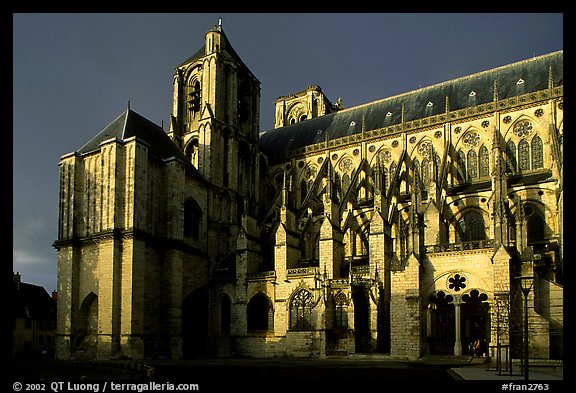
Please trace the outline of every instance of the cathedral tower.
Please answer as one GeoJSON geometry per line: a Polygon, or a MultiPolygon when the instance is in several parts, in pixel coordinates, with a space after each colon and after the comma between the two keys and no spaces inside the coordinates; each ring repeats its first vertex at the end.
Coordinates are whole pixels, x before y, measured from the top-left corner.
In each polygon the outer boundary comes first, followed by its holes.
{"type": "Polygon", "coordinates": [[[258,144],[260,83],[243,62],[232,47],[222,28],[221,19],[218,25],[206,33],[204,46],[191,57],[176,67],[173,80],[174,92],[169,135],[206,179],[217,186],[235,191],[243,199],[256,200],[259,153],[258,144]]]}

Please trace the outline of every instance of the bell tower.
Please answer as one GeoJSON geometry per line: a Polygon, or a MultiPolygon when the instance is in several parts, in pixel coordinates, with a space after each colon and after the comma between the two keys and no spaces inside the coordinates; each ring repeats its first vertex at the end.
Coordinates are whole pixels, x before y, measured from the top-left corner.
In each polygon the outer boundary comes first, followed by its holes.
{"type": "Polygon", "coordinates": [[[191,57],[175,68],[173,80],[174,92],[169,135],[204,177],[213,185],[236,192],[241,199],[257,200],[259,161],[259,147],[258,143],[259,119],[260,83],[243,62],[231,45],[223,30],[221,18],[218,25],[206,33],[204,46],[191,57]]]}

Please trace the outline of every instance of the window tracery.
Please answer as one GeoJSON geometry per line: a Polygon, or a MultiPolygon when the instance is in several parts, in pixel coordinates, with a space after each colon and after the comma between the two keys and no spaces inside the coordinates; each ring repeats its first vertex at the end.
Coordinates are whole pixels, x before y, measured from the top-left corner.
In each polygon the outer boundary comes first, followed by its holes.
{"type": "Polygon", "coordinates": [[[520,172],[525,172],[530,170],[530,146],[526,139],[524,139],[519,142],[518,147],[518,164],[520,172]]]}
{"type": "Polygon", "coordinates": [[[531,152],[532,154],[532,170],[540,169],[544,167],[543,146],[542,139],[536,134],[532,140],[531,152]]]}
{"type": "Polygon", "coordinates": [[[293,296],[290,307],[290,326],[292,330],[310,330],[313,328],[312,321],[312,313],[313,297],[311,293],[305,289],[301,289],[293,296]]]}
{"type": "Polygon", "coordinates": [[[479,177],[482,178],[489,177],[490,173],[489,172],[489,152],[486,146],[484,145],[480,148],[479,153],[479,177]]]}

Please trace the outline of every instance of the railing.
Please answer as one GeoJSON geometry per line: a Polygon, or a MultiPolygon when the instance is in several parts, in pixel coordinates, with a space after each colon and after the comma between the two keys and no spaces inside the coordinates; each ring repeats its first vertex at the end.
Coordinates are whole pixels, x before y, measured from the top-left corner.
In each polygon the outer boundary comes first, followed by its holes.
{"type": "Polygon", "coordinates": [[[492,238],[487,240],[482,240],[463,242],[459,243],[441,244],[426,245],[425,247],[427,253],[449,252],[482,249],[494,248],[494,241],[492,238]]]}
{"type": "Polygon", "coordinates": [[[298,267],[300,268],[295,268],[287,269],[287,276],[299,276],[314,275],[318,272],[318,268],[316,267],[298,267]]]}

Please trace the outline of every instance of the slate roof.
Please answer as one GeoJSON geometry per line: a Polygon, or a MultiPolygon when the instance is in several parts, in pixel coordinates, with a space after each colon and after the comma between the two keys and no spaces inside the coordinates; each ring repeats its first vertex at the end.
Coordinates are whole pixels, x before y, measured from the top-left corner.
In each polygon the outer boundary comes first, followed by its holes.
{"type": "MultiPolygon", "coordinates": [[[[222,38],[222,44],[221,49],[238,62],[254,79],[258,80],[253,74],[240,57],[234,49],[231,44],[229,40],[223,30],[221,26],[213,30],[219,32],[222,38]]],[[[206,46],[207,45],[203,45],[199,50],[175,68],[179,68],[186,65],[194,62],[200,59],[205,56],[206,46]]]]}
{"type": "Polygon", "coordinates": [[[100,143],[114,138],[119,141],[124,141],[130,138],[135,137],[148,145],[148,153],[160,159],[168,159],[174,157],[185,164],[186,170],[198,179],[205,180],[202,176],[165,132],[162,128],[129,108],[119,116],[76,152],[80,154],[86,154],[100,149],[100,143]]]}
{"type": "Polygon", "coordinates": [[[307,146],[325,141],[327,137],[331,140],[359,133],[372,130],[391,126],[402,123],[402,108],[404,104],[404,121],[410,121],[446,112],[446,96],[448,98],[450,112],[494,101],[494,86],[496,81],[498,100],[542,90],[548,88],[550,68],[552,70],[554,86],[563,85],[563,50],[552,53],[466,76],[354,107],[261,133],[260,142],[261,150],[272,159],[279,156],[278,153],[307,146]]]}

